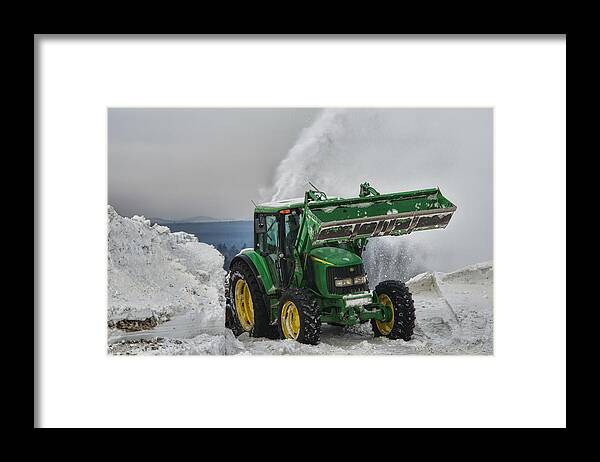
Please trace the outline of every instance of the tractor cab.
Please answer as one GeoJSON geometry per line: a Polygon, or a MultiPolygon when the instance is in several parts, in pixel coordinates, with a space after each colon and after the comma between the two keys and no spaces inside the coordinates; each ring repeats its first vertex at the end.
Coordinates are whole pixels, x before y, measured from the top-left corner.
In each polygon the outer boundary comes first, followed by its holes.
{"type": "Polygon", "coordinates": [[[300,227],[301,209],[298,204],[288,201],[283,201],[283,204],[279,203],[272,208],[268,203],[257,207],[254,216],[254,250],[265,259],[275,286],[279,288],[288,285],[293,274],[294,250],[300,227]],[[290,208],[293,204],[297,207],[290,208]]]}

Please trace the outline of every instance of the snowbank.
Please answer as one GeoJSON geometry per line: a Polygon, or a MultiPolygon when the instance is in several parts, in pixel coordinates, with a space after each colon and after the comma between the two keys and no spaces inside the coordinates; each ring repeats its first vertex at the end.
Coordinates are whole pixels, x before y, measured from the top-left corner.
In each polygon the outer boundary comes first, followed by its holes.
{"type": "Polygon", "coordinates": [[[490,261],[468,266],[467,266],[458,270],[445,274],[442,279],[443,282],[465,283],[476,284],[491,284],[493,279],[493,269],[492,262],[490,261]]]}
{"type": "Polygon", "coordinates": [[[452,272],[447,273],[437,272],[427,272],[419,274],[408,280],[406,284],[408,285],[413,295],[424,292],[440,290],[440,285],[445,283],[448,284],[470,284],[491,285],[493,280],[493,266],[491,261],[467,266],[452,272]]]}
{"type": "Polygon", "coordinates": [[[108,210],[108,318],[109,326],[124,320],[147,320],[164,321],[175,315],[197,313],[202,322],[210,323],[223,318],[225,272],[222,267],[224,258],[213,246],[199,242],[195,236],[182,232],[171,233],[166,226],[152,225],[143,216],[121,217],[110,204],[108,210]]]}

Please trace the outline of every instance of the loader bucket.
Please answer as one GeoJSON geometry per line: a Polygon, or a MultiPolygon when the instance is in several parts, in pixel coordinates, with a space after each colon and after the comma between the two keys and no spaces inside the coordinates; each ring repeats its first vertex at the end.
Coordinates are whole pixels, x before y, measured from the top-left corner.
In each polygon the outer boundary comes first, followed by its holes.
{"type": "Polygon", "coordinates": [[[308,203],[308,219],[312,222],[313,244],[337,241],[346,241],[361,238],[385,236],[396,236],[429,229],[445,228],[457,207],[443,196],[438,188],[349,198],[333,198],[308,203]]]}

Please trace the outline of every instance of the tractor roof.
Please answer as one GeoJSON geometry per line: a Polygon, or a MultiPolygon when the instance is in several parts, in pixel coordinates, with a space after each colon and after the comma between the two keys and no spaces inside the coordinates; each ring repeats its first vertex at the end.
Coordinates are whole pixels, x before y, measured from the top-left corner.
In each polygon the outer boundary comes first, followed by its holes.
{"type": "Polygon", "coordinates": [[[267,213],[272,212],[279,212],[277,211],[293,208],[298,208],[304,206],[304,197],[295,198],[263,203],[257,205],[254,212],[263,212],[267,213]]]}
{"type": "MultiPolygon", "coordinates": [[[[297,198],[285,199],[284,200],[268,202],[257,204],[255,208],[255,212],[267,213],[276,212],[283,210],[296,208],[300,208],[304,207],[304,197],[297,198]]],[[[334,202],[344,199],[339,197],[331,197],[326,200],[334,202]]],[[[311,206],[317,204],[326,203],[326,201],[313,201],[315,202],[310,202],[311,206]]]]}

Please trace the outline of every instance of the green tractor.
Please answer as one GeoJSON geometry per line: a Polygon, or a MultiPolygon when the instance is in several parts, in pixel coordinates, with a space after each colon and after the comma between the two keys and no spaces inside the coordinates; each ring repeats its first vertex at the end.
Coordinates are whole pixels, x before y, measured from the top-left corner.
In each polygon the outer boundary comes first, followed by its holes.
{"type": "Polygon", "coordinates": [[[226,311],[225,324],[237,337],[247,331],[250,336],[277,339],[293,339],[306,344],[319,344],[322,322],[340,326],[350,326],[370,321],[375,336],[409,340],[413,334],[415,315],[412,297],[406,285],[399,281],[383,281],[371,291],[361,256],[369,238],[408,234],[414,231],[446,227],[456,208],[437,188],[397,193],[381,194],[367,183],[362,183],[358,198],[328,197],[316,188],[306,192],[304,198],[257,204],[254,214],[254,248],[244,249],[232,260],[226,280],[226,311]]]}

